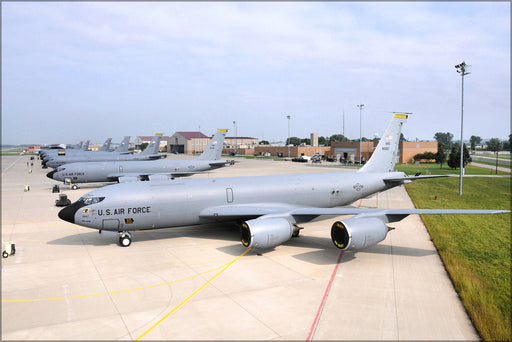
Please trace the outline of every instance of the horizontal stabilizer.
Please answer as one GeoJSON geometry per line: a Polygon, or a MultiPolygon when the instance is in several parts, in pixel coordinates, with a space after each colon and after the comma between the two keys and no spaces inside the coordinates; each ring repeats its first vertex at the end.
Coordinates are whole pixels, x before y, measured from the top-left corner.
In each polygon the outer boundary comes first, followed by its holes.
{"type": "Polygon", "coordinates": [[[399,182],[404,182],[413,181],[419,179],[435,178],[444,177],[452,177],[455,175],[427,175],[411,176],[407,176],[407,175],[403,177],[392,177],[384,178],[383,181],[392,183],[396,182],[401,183],[399,182]]]}

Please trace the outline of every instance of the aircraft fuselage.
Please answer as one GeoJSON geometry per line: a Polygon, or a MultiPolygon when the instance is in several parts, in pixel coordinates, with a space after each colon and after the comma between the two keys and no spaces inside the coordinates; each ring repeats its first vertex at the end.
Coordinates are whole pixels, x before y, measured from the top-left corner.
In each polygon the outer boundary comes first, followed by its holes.
{"type": "MultiPolygon", "coordinates": [[[[297,206],[332,207],[346,205],[356,200],[390,188],[401,183],[388,184],[383,181],[384,176],[390,176],[394,174],[364,173],[355,172],[301,175],[290,175],[201,179],[191,179],[143,182],[133,182],[129,184],[114,184],[89,192],[86,197],[63,209],[59,214],[60,218],[79,225],[102,230],[125,231],[162,228],[199,224],[212,221],[201,217],[202,211],[217,206],[231,206],[263,203],[267,206],[269,202],[280,205],[297,206]]],[[[232,219],[220,216],[217,221],[226,221],[232,219]]],[[[405,173],[395,172],[396,176],[403,177],[405,173]]]]}

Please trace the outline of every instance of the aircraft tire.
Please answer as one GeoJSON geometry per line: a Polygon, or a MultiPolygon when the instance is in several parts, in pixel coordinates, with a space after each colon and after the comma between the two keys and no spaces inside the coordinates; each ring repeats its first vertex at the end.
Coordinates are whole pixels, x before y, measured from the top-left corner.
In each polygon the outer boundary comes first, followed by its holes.
{"type": "Polygon", "coordinates": [[[6,252],[8,251],[3,251],[2,256],[4,258],[6,258],[10,255],[6,252]]]}
{"type": "Polygon", "coordinates": [[[128,236],[126,235],[119,238],[119,242],[122,247],[127,247],[131,245],[131,238],[128,236]]]}

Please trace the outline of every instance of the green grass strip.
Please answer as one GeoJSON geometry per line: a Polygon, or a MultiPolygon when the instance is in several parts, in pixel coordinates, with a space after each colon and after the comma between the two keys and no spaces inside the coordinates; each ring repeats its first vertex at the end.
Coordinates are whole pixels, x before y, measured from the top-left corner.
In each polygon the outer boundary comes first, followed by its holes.
{"type": "MultiPolygon", "coordinates": [[[[455,288],[475,327],[484,341],[510,341],[512,335],[511,260],[511,214],[501,214],[499,215],[426,215],[422,218],[450,276],[455,288]]],[[[421,180],[405,186],[417,208],[492,209],[511,210],[511,178],[472,177],[463,179],[462,196],[459,196],[459,180],[455,178],[447,178],[432,180],[421,180]]]]}

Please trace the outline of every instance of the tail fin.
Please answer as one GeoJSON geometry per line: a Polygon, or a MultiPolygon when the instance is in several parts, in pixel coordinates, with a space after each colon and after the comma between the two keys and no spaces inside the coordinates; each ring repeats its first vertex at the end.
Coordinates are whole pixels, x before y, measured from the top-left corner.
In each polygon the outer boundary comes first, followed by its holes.
{"type": "Polygon", "coordinates": [[[89,147],[90,140],[87,140],[82,146],[82,150],[86,151],[90,148],[89,147]]]}
{"type": "Polygon", "coordinates": [[[108,151],[110,147],[112,138],[107,138],[107,139],[99,150],[100,151],[108,151]]]}
{"type": "Polygon", "coordinates": [[[163,134],[156,134],[155,136],[145,149],[139,154],[142,155],[152,155],[157,154],[159,153],[160,143],[161,139],[163,134]]]}
{"type": "Polygon", "coordinates": [[[389,172],[393,171],[397,159],[398,147],[402,126],[408,117],[406,114],[395,114],[379,142],[372,156],[368,161],[358,172],[379,173],[389,172]]]}
{"type": "Polygon", "coordinates": [[[210,142],[207,146],[203,153],[196,159],[200,160],[219,160],[221,156],[224,140],[227,130],[219,129],[210,142]]]}
{"type": "Polygon", "coordinates": [[[129,142],[130,136],[125,136],[121,143],[120,144],[116,149],[115,152],[124,153],[128,152],[129,145],[130,141],[129,142]]]}

